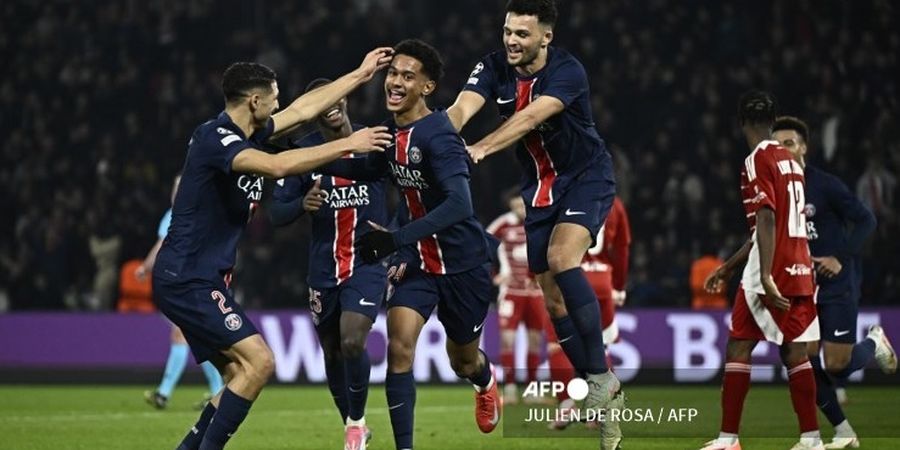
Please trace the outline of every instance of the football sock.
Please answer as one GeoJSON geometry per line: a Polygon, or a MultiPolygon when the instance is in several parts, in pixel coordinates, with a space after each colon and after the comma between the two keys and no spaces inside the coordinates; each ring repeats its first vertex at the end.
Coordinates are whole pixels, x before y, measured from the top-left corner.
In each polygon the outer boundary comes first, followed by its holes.
{"type": "Polygon", "coordinates": [[[846,367],[841,371],[833,375],[835,378],[847,378],[854,372],[865,367],[868,363],[874,359],[876,345],[873,340],[867,338],[855,344],[851,352],[851,357],[846,367]]]}
{"type": "Polygon", "coordinates": [[[355,357],[345,357],[344,362],[347,390],[348,405],[347,414],[348,419],[359,420],[364,416],[367,399],[371,367],[369,355],[367,351],[364,350],[355,357]]]}
{"type": "Polygon", "coordinates": [[[565,355],[577,372],[583,373],[587,364],[583,341],[576,328],[570,316],[568,315],[562,317],[551,319],[558,338],[558,343],[562,348],[565,355]]]}
{"type": "Polygon", "coordinates": [[[218,408],[213,416],[205,433],[199,449],[202,450],[215,450],[222,449],[235,432],[246,417],[252,405],[251,401],[241,397],[234,393],[226,386],[221,395],[218,408]]]}
{"type": "Polygon", "coordinates": [[[845,416],[836,397],[835,387],[830,377],[824,370],[821,365],[821,361],[820,356],[816,355],[809,358],[815,376],[816,386],[816,402],[819,408],[833,426],[836,426],[846,420],[845,416]]]}
{"type": "Polygon", "coordinates": [[[164,397],[169,398],[182,375],[186,366],[188,358],[189,348],[187,344],[171,344],[162,380],[157,390],[164,397]]]}
{"type": "Polygon", "coordinates": [[[210,395],[215,396],[223,387],[223,380],[217,368],[209,361],[206,361],[200,364],[208,384],[210,395]]]}
{"type": "Polygon", "coordinates": [[[197,422],[186,435],[176,450],[197,450],[199,447],[208,426],[212,418],[216,411],[216,407],[210,402],[208,402],[202,411],[200,417],[197,422]]]}
{"type": "MultiPolygon", "coordinates": [[[[566,385],[574,376],[574,369],[565,354],[562,350],[557,350],[552,352],[548,355],[551,377],[552,380],[562,382],[566,385]]],[[[569,398],[566,388],[564,389],[557,395],[558,400],[562,401],[569,398]]]]}
{"type": "Polygon", "coordinates": [[[535,352],[529,352],[527,356],[527,382],[537,381],[537,369],[540,362],[540,354],[535,352]]]}
{"type": "Polygon", "coordinates": [[[812,366],[808,360],[807,361],[788,369],[789,385],[793,407],[798,417],[801,433],[818,431],[816,400],[816,383],[813,373],[812,366]]]}
{"type": "Polygon", "coordinates": [[[390,417],[395,441],[396,449],[411,449],[413,442],[414,410],[416,398],[416,387],[412,371],[403,373],[387,373],[385,383],[385,388],[390,417]]]}
{"type": "Polygon", "coordinates": [[[500,361],[503,368],[504,379],[504,383],[511,384],[515,384],[517,381],[517,375],[514,366],[514,356],[513,351],[501,351],[500,356],[500,361]]]}
{"type": "Polygon", "coordinates": [[[326,359],[325,367],[327,382],[335,405],[338,409],[343,423],[345,423],[349,413],[349,403],[345,369],[343,358],[339,357],[326,359]]]}
{"type": "Polygon", "coordinates": [[[490,361],[485,353],[479,349],[483,359],[483,364],[480,371],[476,374],[467,378],[471,383],[479,388],[479,392],[483,392],[487,388],[489,388],[492,380],[492,373],[490,361]]]}
{"type": "Polygon", "coordinates": [[[580,266],[557,274],[554,277],[562,293],[567,310],[582,340],[582,347],[585,353],[585,365],[583,369],[586,373],[595,374],[607,372],[605,353],[605,347],[603,341],[600,309],[598,299],[580,266]]]}
{"type": "Polygon", "coordinates": [[[747,362],[737,361],[728,361],[725,365],[725,371],[723,381],[721,401],[722,415],[721,432],[730,435],[737,435],[739,430],[744,401],[749,390],[750,384],[750,374],[751,366],[747,362]]]}

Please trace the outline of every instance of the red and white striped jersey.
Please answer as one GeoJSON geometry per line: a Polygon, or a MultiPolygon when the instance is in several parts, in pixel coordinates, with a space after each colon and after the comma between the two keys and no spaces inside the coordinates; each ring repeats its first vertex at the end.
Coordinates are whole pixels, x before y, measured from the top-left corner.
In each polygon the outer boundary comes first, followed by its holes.
{"type": "Polygon", "coordinates": [[[744,270],[742,283],[744,290],[764,294],[760,278],[760,256],[758,247],[756,215],[761,208],[771,208],[775,214],[775,245],[772,269],[772,276],[781,294],[787,296],[797,296],[812,295],[814,291],[813,270],[808,243],[805,210],[805,181],[803,169],[793,158],[790,152],[771,139],[760,143],[746,159],[741,174],[741,189],[743,204],[753,240],[753,246],[744,270]]]}
{"type": "Polygon", "coordinates": [[[501,241],[498,250],[500,262],[500,272],[506,280],[501,289],[505,295],[524,296],[541,296],[542,292],[529,268],[528,263],[526,236],[524,224],[512,211],[498,217],[487,227],[487,231],[501,241]]]}

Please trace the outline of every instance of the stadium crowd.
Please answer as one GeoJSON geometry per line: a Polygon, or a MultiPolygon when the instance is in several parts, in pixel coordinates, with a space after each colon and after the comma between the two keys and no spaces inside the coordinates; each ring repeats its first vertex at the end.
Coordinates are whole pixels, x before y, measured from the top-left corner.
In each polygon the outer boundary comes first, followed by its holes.
{"type": "MultiPolygon", "coordinates": [[[[50,0],[42,2],[7,2],[0,6],[5,32],[0,35],[0,52],[6,61],[0,89],[2,215],[0,221],[0,309],[113,309],[120,265],[126,260],[143,257],[155,240],[157,223],[168,205],[171,182],[181,166],[192,128],[222,110],[219,82],[223,69],[234,60],[256,60],[278,71],[283,105],[315,77],[332,77],[351,69],[368,48],[418,36],[441,50],[448,71],[431,105],[449,107],[478,58],[500,47],[502,1],[402,2],[395,0],[312,0],[307,2],[130,0],[100,4],[50,0]]],[[[739,194],[739,170],[747,150],[734,119],[738,93],[755,85],[777,93],[783,112],[803,118],[812,126],[810,162],[840,176],[879,217],[878,231],[865,248],[863,305],[891,303],[900,284],[900,227],[896,200],[900,162],[900,127],[898,123],[900,28],[897,5],[887,0],[714,2],[699,0],[623,2],[560,1],[561,16],[554,42],[582,59],[590,76],[596,125],[615,155],[620,194],[629,210],[634,238],[628,304],[638,306],[688,306],[688,273],[692,261],[704,254],[729,253],[748,236],[739,194]]],[[[284,308],[305,306],[308,227],[305,221],[276,230],[261,213],[250,223],[235,275],[238,295],[247,307],[284,308]]],[[[472,175],[477,214],[485,224],[504,211],[500,193],[517,182],[519,167],[510,151],[481,162],[472,175]]],[[[351,97],[350,116],[356,123],[373,124],[386,119],[381,84],[376,80],[351,97]]],[[[478,115],[464,135],[473,140],[498,123],[494,112],[478,115]]]]}

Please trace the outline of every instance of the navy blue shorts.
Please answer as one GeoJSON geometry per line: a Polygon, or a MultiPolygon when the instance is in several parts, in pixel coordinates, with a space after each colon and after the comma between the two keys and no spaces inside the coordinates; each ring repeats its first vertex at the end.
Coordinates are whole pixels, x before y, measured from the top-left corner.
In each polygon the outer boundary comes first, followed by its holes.
{"type": "Polygon", "coordinates": [[[467,344],[480,337],[492,297],[492,283],[489,264],[485,264],[461,273],[442,275],[429,274],[416,267],[408,266],[404,276],[394,288],[393,293],[388,300],[388,308],[402,306],[414,309],[427,320],[437,305],[438,317],[444,328],[448,339],[459,345],[467,344]]]}
{"type": "Polygon", "coordinates": [[[544,273],[549,270],[547,255],[550,240],[554,227],[559,223],[575,223],[587,229],[592,237],[592,247],[611,209],[616,191],[615,179],[610,158],[607,156],[586,169],[581,175],[572,182],[571,186],[553,205],[542,208],[531,207],[527,200],[525,224],[529,269],[536,274],[544,273]]]}
{"type": "Polygon", "coordinates": [[[154,300],[158,308],[170,320],[181,329],[197,362],[225,358],[221,351],[228,349],[238,342],[258,332],[253,323],[248,319],[240,305],[235,302],[232,292],[225,285],[224,280],[218,282],[212,281],[206,286],[194,284],[190,285],[172,283],[154,276],[152,285],[154,300]]]}
{"type": "Polygon", "coordinates": [[[311,287],[309,300],[312,319],[317,328],[322,328],[339,325],[341,313],[346,310],[362,314],[370,318],[374,322],[379,311],[386,287],[386,276],[383,269],[379,271],[358,271],[340,285],[328,288],[321,288],[311,287]]]}
{"type": "Polygon", "coordinates": [[[855,344],[857,341],[857,321],[859,309],[858,302],[848,297],[825,299],[825,302],[820,296],[817,304],[818,320],[819,320],[821,340],[836,343],[855,344]]]}

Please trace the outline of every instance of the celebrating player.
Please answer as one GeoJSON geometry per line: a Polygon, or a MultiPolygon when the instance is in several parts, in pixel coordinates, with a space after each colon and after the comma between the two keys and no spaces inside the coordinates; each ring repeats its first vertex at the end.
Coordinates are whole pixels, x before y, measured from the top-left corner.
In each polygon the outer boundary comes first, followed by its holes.
{"type": "Polygon", "coordinates": [[[229,288],[238,243],[244,227],[262,197],[263,177],[278,178],[307,171],[354,151],[364,152],[380,150],[390,139],[383,126],[361,130],[348,137],[309,149],[293,149],[273,155],[260,150],[269,137],[313,119],[322,111],[368,80],[389,62],[392,49],[380,48],[368,53],[359,68],[332,83],[299,97],[285,110],[273,115],[278,108],[278,89],[275,72],[257,63],[234,63],[224,72],[222,86],[226,104],[224,112],[194,130],[182,174],[182,180],[173,205],[172,223],[153,270],[154,299],[160,310],[181,329],[197,361],[211,361],[224,377],[227,386],[203,409],[199,420],[179,445],[179,449],[222,449],[246,416],[252,404],[274,369],[272,352],[234,299],[229,288]]]}
{"type": "Polygon", "coordinates": [[[820,339],[814,297],[813,270],[809,252],[804,206],[804,179],[802,167],[793,160],[791,153],[770,138],[776,112],[776,101],[771,94],[760,91],[749,91],[742,96],[739,103],[739,116],[742,130],[751,151],[741,172],[741,193],[752,237],[740,250],[710,276],[709,286],[713,288],[728,278],[730,271],[740,261],[746,259],[741,285],[734,303],[730,336],[727,343],[725,371],[722,392],[722,419],[719,437],[707,443],[703,450],[740,450],[738,431],[745,398],[749,389],[752,351],[758,341],[765,340],[779,345],[781,358],[788,371],[791,400],[799,420],[801,437],[791,450],[823,449],[816,416],[814,375],[806,351],[806,344],[820,339]]]}
{"type": "Polygon", "coordinates": [[[443,111],[430,111],[424,99],[434,91],[442,73],[442,62],[435,48],[419,40],[405,40],[397,44],[384,84],[387,108],[394,116],[388,125],[395,137],[393,147],[383,154],[372,155],[366,161],[338,160],[344,167],[334,173],[351,178],[374,179],[389,173],[402,198],[398,217],[399,229],[392,232],[380,226],[358,239],[359,254],[365,261],[374,262],[401,250],[405,256],[413,247],[418,267],[409,264],[388,301],[388,369],[385,386],[396,449],[411,449],[413,445],[413,428],[416,391],[412,370],[417,340],[426,321],[436,306],[447,336],[446,347],[451,366],[458,376],[468,380],[475,386],[476,420],[481,432],[490,433],[499,422],[502,408],[490,361],[478,346],[491,298],[490,249],[485,231],[475,217],[469,187],[469,165],[463,142],[443,111]]]}
{"type": "MultiPolygon", "coordinates": [[[[361,182],[318,174],[306,174],[278,180],[274,189],[271,216],[274,224],[283,225],[292,222],[306,211],[312,214],[312,235],[308,281],[310,288],[310,308],[324,355],[327,380],[335,403],[345,424],[345,449],[364,449],[369,432],[364,417],[371,367],[366,345],[370,330],[378,313],[385,285],[386,271],[380,264],[367,264],[357,257],[353,242],[355,237],[371,230],[368,221],[383,223],[387,220],[383,181],[361,182]]],[[[347,99],[342,99],[321,113],[316,121],[318,130],[291,144],[295,147],[310,147],[350,136],[352,132],[364,127],[351,124],[347,111],[347,99]]],[[[325,79],[318,79],[309,84],[308,91],[332,82],[325,79]]]]}
{"type": "Polygon", "coordinates": [[[776,119],[773,129],[773,136],[785,148],[793,154],[796,161],[803,167],[805,176],[805,205],[807,233],[812,257],[817,273],[817,307],[824,358],[824,370],[819,354],[819,343],[808,344],[808,355],[816,375],[817,389],[817,404],[834,428],[835,436],[825,448],[859,447],[858,438],[845,416],[837,397],[832,377],[845,379],[855,371],[863,368],[874,358],[884,372],[893,373],[897,367],[896,355],[882,328],[876,325],[870,328],[867,338],[857,343],[856,336],[861,277],[859,253],[865,240],[877,226],[875,216],[854,196],[840,179],[806,163],[805,158],[808,148],[808,126],[798,118],[786,116],[776,119]]]}
{"type": "MultiPolygon", "coordinates": [[[[598,300],[580,266],[583,257],[597,235],[612,205],[615,189],[611,157],[594,127],[587,76],[581,63],[566,51],[551,46],[557,14],[553,0],[509,0],[503,31],[504,50],[489,54],[477,64],[448,114],[455,127],[460,130],[488,101],[496,102],[501,116],[509,118],[498,129],[467,149],[475,162],[520,142],[517,154],[524,168],[522,194],[526,204],[526,225],[529,267],[542,287],[547,308],[564,351],[577,370],[586,377],[589,388],[585,408],[616,408],[624,405],[619,381],[606,365],[598,300]]],[[[615,449],[622,438],[617,422],[607,422],[602,429],[602,448],[615,449]]]]}
{"type": "Polygon", "coordinates": [[[542,292],[528,266],[525,232],[523,222],[525,215],[525,206],[517,189],[506,196],[510,211],[497,218],[487,227],[487,231],[501,242],[498,251],[500,270],[494,281],[500,288],[500,294],[498,298],[498,313],[501,332],[500,341],[500,357],[504,372],[503,400],[505,404],[517,403],[516,372],[514,367],[515,353],[514,343],[519,324],[524,322],[527,330],[527,382],[535,381],[537,368],[540,362],[544,326],[547,321],[547,313],[543,306],[542,292]]]}
{"type": "MultiPolygon", "coordinates": [[[[171,343],[162,379],[156,390],[144,392],[145,401],[159,410],[167,407],[168,401],[172,394],[186,367],[188,359],[188,346],[182,331],[176,326],[172,324],[170,337],[171,343]]],[[[171,220],[172,211],[170,207],[165,213],[158,226],[158,239],[146,256],[142,264],[136,269],[135,276],[142,281],[153,268],[159,250],[168,231],[171,220]]],[[[223,385],[221,375],[211,362],[205,361],[200,365],[208,383],[209,390],[208,395],[197,405],[202,409],[211,397],[218,393],[223,385]]],[[[180,174],[174,180],[171,197],[173,203],[180,181],[180,174]]]]}

